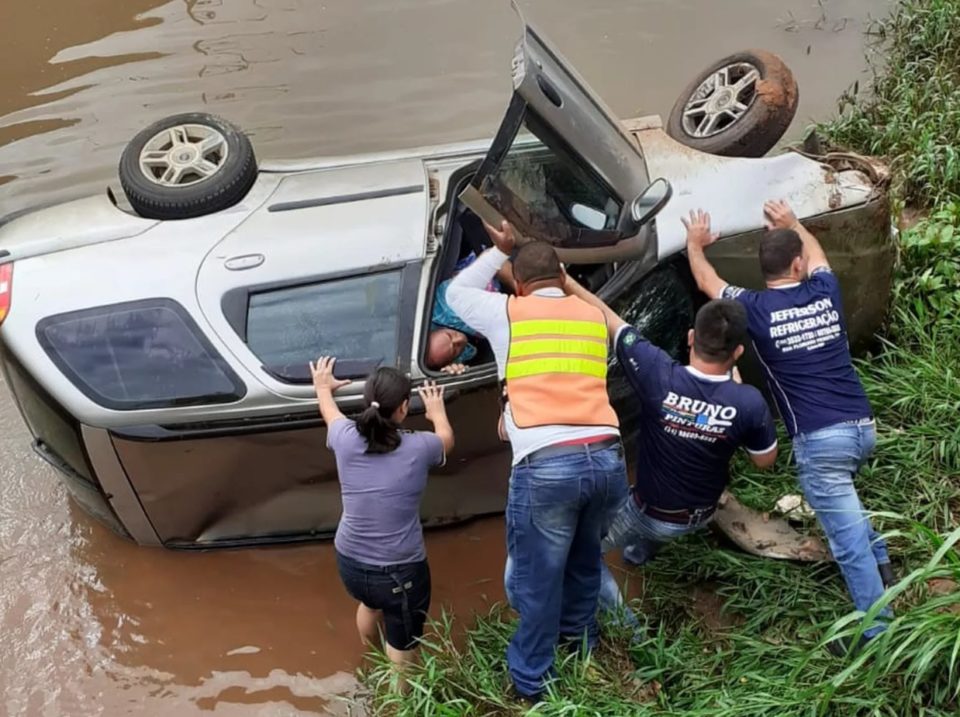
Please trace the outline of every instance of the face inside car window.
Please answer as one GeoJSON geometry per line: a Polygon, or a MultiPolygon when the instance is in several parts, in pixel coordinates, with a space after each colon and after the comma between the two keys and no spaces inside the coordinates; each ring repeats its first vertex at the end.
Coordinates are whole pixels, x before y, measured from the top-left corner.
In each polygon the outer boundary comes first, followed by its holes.
{"type": "Polygon", "coordinates": [[[247,321],[247,342],[251,350],[266,367],[305,366],[320,355],[330,355],[349,360],[355,359],[394,366],[397,361],[401,271],[391,271],[255,293],[249,297],[247,321]]]}
{"type": "Polygon", "coordinates": [[[531,134],[518,135],[495,171],[482,179],[480,190],[486,199],[524,234],[565,246],[587,247],[612,244],[622,238],[616,229],[622,208],[621,200],[571,152],[531,115],[524,122],[531,134]]]}

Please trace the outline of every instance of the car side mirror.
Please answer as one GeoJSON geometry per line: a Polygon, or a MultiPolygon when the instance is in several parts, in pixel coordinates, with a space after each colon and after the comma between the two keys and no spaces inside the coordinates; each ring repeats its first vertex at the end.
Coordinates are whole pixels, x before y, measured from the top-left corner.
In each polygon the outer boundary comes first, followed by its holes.
{"type": "Polygon", "coordinates": [[[660,212],[672,196],[672,185],[662,177],[655,180],[638,196],[631,202],[631,214],[634,221],[638,226],[648,223],[660,212]]]}

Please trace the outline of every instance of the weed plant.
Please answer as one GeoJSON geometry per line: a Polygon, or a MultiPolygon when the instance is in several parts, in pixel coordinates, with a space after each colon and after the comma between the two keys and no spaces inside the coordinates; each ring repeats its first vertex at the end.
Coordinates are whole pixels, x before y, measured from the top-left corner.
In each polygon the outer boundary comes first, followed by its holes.
{"type": "Polygon", "coordinates": [[[898,194],[909,204],[920,207],[931,207],[960,195],[960,84],[960,4],[955,0],[902,0],[890,17],[873,22],[868,31],[871,77],[862,89],[859,82],[842,97],[840,117],[819,127],[833,144],[872,155],[884,156],[891,162],[898,194]]]}

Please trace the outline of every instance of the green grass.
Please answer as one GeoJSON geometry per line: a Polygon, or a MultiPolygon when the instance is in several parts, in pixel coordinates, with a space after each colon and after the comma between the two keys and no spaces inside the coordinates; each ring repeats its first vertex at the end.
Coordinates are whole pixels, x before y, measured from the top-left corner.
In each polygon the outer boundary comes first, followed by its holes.
{"type": "Polygon", "coordinates": [[[842,98],[840,117],[819,127],[832,143],[868,154],[886,157],[892,162],[896,189],[906,202],[921,207],[931,207],[946,199],[960,195],[960,102],[960,4],[954,0],[903,0],[891,17],[873,23],[870,30],[872,78],[862,90],[858,84],[842,98]]]}
{"type": "MultiPolygon", "coordinates": [[[[926,556],[884,599],[895,602],[897,615],[886,633],[850,662],[830,657],[819,645],[837,633],[856,634],[860,624],[855,615],[840,617],[846,597],[831,567],[816,568],[755,558],[712,545],[704,536],[674,544],[650,574],[637,607],[646,623],[645,640],[633,646],[614,626],[605,627],[603,644],[590,656],[558,654],[557,676],[536,715],[707,715],[791,717],[805,715],[956,715],[958,710],[957,652],[960,647],[960,618],[956,594],[931,596],[929,586],[934,579],[960,581],[960,565],[954,547],[960,536],[960,529],[941,537],[918,523],[889,517],[909,555],[926,556]],[[707,579],[716,584],[730,614],[739,616],[730,630],[717,632],[703,628],[690,609],[689,588],[707,579]]],[[[525,714],[524,708],[507,697],[508,677],[503,656],[514,624],[510,612],[496,605],[461,640],[453,639],[453,620],[444,614],[423,646],[423,664],[410,674],[406,695],[393,690],[394,675],[381,655],[364,679],[373,692],[375,713],[400,717],[525,714]]]]}
{"type": "Polygon", "coordinates": [[[867,154],[887,157],[893,165],[895,185],[905,202],[921,207],[931,207],[948,198],[960,195],[960,92],[960,4],[954,0],[904,0],[890,17],[873,23],[870,29],[872,78],[864,89],[857,85],[841,99],[841,116],[820,126],[820,130],[834,144],[867,154]]]}
{"type": "MultiPolygon", "coordinates": [[[[835,567],[762,559],[739,552],[705,532],[673,543],[646,569],[633,575],[639,597],[633,606],[645,624],[643,642],[634,645],[612,625],[605,625],[601,647],[590,656],[558,654],[556,676],[546,701],[532,714],[560,716],[655,715],[740,717],[907,716],[935,717],[960,714],[960,555],[960,299],[960,0],[903,0],[890,18],[873,26],[874,76],[869,89],[845,96],[841,115],[821,128],[832,142],[866,153],[884,155],[892,162],[896,204],[923,208],[926,218],[900,234],[900,259],[895,279],[891,317],[875,353],[858,361],[857,367],[878,418],[878,447],[857,481],[862,498],[887,538],[903,579],[870,612],[892,602],[896,616],[885,633],[854,659],[838,660],[821,647],[836,634],[855,635],[862,627],[835,567]],[[705,623],[695,595],[706,590],[724,605],[720,625],[705,623]]],[[[422,664],[410,673],[406,695],[391,688],[396,678],[381,655],[364,676],[374,713],[394,716],[517,715],[525,710],[507,697],[508,678],[504,655],[515,616],[499,604],[477,618],[465,636],[455,639],[453,617],[443,615],[422,648],[422,664]]],[[[797,490],[788,450],[772,472],[758,472],[741,460],[735,466],[732,490],[749,506],[768,511],[779,496],[797,490]]]]}

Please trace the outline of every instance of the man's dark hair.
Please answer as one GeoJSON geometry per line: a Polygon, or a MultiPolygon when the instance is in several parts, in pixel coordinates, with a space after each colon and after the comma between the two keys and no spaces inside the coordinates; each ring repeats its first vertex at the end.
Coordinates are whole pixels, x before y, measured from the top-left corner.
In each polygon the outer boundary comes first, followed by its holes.
{"type": "Polygon", "coordinates": [[[744,308],[738,301],[727,299],[710,300],[698,312],[695,319],[694,334],[694,349],[698,357],[710,363],[722,364],[731,360],[737,347],[745,343],[747,339],[747,316],[744,308]]]}
{"type": "Polygon", "coordinates": [[[534,241],[521,246],[516,252],[513,262],[513,272],[516,280],[527,284],[542,280],[559,279],[562,275],[561,265],[553,246],[540,241],[534,241]]]}
{"type": "Polygon", "coordinates": [[[802,255],[803,243],[798,233],[792,229],[773,229],[762,236],[759,246],[759,261],[762,273],[765,279],[777,279],[788,273],[792,262],[798,257],[802,255]]]}

